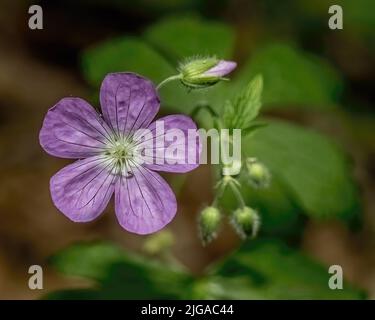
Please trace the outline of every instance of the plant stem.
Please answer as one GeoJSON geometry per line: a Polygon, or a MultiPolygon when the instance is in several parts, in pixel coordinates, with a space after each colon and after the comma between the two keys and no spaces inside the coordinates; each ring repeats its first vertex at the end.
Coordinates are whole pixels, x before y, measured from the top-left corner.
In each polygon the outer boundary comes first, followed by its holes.
{"type": "Polygon", "coordinates": [[[181,74],[177,74],[179,75],[175,75],[167,78],[160,83],[158,85],[156,88],[158,90],[167,83],[175,80],[181,79],[181,74]]]}
{"type": "Polygon", "coordinates": [[[194,119],[201,110],[207,110],[210,114],[212,117],[216,117],[218,118],[219,116],[215,110],[209,105],[208,104],[204,104],[202,105],[198,105],[194,108],[190,114],[193,119],[194,119]]]}
{"type": "Polygon", "coordinates": [[[236,185],[233,181],[229,181],[229,185],[231,188],[241,208],[244,208],[246,205],[243,199],[242,195],[240,191],[236,185]]]}
{"type": "Polygon", "coordinates": [[[217,188],[218,189],[213,201],[212,204],[213,207],[216,207],[220,198],[221,198],[225,190],[227,184],[225,182],[221,181],[220,180],[219,185],[217,188]]]}

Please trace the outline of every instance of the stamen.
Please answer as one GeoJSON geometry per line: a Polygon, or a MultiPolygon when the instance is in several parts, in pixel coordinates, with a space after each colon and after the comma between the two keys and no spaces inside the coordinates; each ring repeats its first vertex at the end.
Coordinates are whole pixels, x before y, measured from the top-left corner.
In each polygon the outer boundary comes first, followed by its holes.
{"type": "Polygon", "coordinates": [[[120,175],[126,178],[130,178],[134,176],[130,163],[134,163],[133,159],[135,158],[134,149],[135,149],[134,144],[131,137],[127,136],[122,138],[115,137],[113,142],[107,144],[106,149],[104,154],[109,160],[113,162],[112,171],[115,175],[120,175]]]}

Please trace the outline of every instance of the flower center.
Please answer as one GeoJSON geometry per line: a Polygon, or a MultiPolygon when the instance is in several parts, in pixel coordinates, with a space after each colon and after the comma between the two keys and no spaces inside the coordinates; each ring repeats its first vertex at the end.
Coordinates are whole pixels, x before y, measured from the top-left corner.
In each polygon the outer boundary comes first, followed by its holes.
{"type": "Polygon", "coordinates": [[[110,166],[113,173],[127,177],[132,177],[133,175],[131,168],[135,166],[134,159],[134,146],[132,142],[127,136],[123,138],[119,138],[115,139],[110,143],[108,144],[106,149],[105,154],[110,162],[110,166]]]}

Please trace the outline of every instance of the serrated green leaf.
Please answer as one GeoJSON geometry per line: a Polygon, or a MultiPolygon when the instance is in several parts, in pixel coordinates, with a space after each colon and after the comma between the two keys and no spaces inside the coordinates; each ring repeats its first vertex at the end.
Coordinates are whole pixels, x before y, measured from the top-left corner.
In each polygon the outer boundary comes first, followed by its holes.
{"type": "Polygon", "coordinates": [[[296,250],[291,249],[279,241],[270,239],[259,239],[246,243],[236,252],[231,255],[221,263],[213,267],[210,279],[206,285],[208,293],[212,298],[221,299],[363,299],[365,294],[344,281],[344,288],[340,290],[331,290],[327,284],[331,275],[326,268],[296,250]]]}
{"type": "Polygon", "coordinates": [[[272,174],[278,176],[291,194],[297,205],[301,207],[305,213],[315,218],[332,217],[350,218],[357,212],[359,203],[358,194],[351,177],[348,162],[342,151],[327,137],[298,126],[279,121],[270,121],[269,126],[258,132],[256,138],[243,140],[243,152],[248,156],[256,157],[268,166],[272,174]]]}
{"type": "Polygon", "coordinates": [[[244,90],[238,94],[233,101],[227,101],[224,106],[223,122],[226,128],[233,128],[244,129],[249,127],[253,119],[258,115],[261,105],[261,96],[263,87],[263,83],[262,76],[258,75],[246,86],[244,90]]]}

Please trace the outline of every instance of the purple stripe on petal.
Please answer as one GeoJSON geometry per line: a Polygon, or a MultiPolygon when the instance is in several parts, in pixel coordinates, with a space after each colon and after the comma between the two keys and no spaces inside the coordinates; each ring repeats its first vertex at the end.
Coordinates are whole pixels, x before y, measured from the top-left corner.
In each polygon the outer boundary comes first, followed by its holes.
{"type": "Polygon", "coordinates": [[[108,124],[112,127],[115,132],[122,133],[126,133],[140,128],[144,128],[148,126],[156,115],[159,109],[160,101],[156,90],[152,82],[138,75],[131,73],[113,73],[107,75],[103,81],[100,92],[100,99],[103,115],[108,124]]]}
{"type": "Polygon", "coordinates": [[[98,217],[106,207],[113,193],[116,180],[116,176],[110,173],[111,166],[107,159],[106,163],[103,156],[95,156],[83,160],[79,160],[65,167],[54,175],[51,179],[50,184],[51,197],[56,207],[66,216],[73,221],[78,222],[85,222],[90,221],[98,217]]]}
{"type": "Polygon", "coordinates": [[[164,227],[172,220],[176,213],[177,209],[177,205],[175,196],[170,187],[160,175],[140,166],[134,170],[132,178],[119,178],[116,184],[115,191],[115,205],[116,215],[120,224],[125,230],[138,234],[148,234],[156,232],[164,227]]]}
{"type": "Polygon", "coordinates": [[[208,70],[204,73],[205,76],[224,77],[235,69],[237,65],[236,62],[223,60],[220,60],[217,65],[208,70]]]}
{"type": "Polygon", "coordinates": [[[152,132],[154,139],[139,144],[138,149],[145,150],[144,154],[151,154],[152,156],[144,158],[146,167],[152,170],[168,172],[183,173],[193,170],[199,166],[199,160],[201,152],[201,145],[197,130],[197,126],[190,117],[183,115],[170,115],[161,118],[151,124],[148,128],[152,132]],[[164,134],[159,133],[161,124],[164,128],[164,134]],[[154,149],[150,152],[147,152],[149,148],[154,149]]]}
{"type": "Polygon", "coordinates": [[[57,157],[78,159],[92,156],[102,151],[105,144],[108,140],[108,134],[110,130],[103,120],[87,102],[79,98],[64,98],[48,111],[43,123],[39,136],[40,144],[46,152],[57,157]]]}

